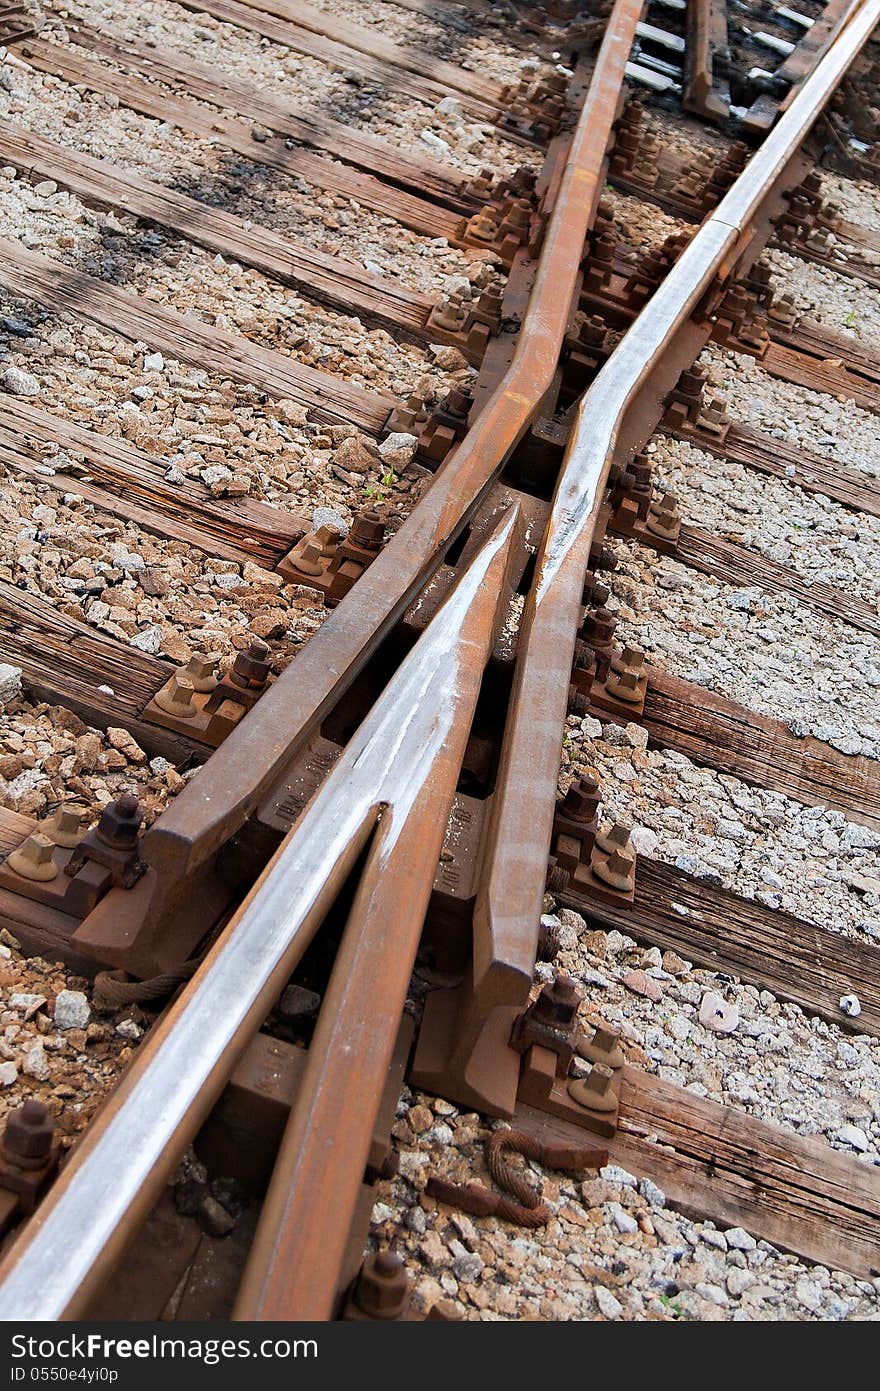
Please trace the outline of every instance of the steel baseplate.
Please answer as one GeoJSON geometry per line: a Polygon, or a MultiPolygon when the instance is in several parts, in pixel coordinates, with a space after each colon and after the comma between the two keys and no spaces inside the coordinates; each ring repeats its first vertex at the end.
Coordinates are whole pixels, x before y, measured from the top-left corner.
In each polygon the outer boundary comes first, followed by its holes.
{"type": "Polygon", "coordinates": [[[612,1073],[605,1096],[610,1101],[609,1109],[602,1111],[580,1104],[570,1091],[571,1082],[558,1076],[555,1054],[534,1044],[524,1056],[517,1094],[517,1104],[526,1104],[606,1138],[614,1137],[617,1127],[620,1080],[619,1074],[612,1073]]]}
{"type": "Polygon", "coordinates": [[[560,975],[552,985],[545,985],[532,1004],[517,1008],[502,1004],[489,1011],[472,986],[436,991],[428,996],[410,1075],[410,1083],[487,1114],[511,1118],[520,1104],[527,1104],[603,1137],[613,1136],[616,1130],[622,1057],[614,1031],[600,1022],[591,1022],[592,1038],[581,1031],[578,1016],[582,999],[573,981],[560,975]]]}
{"type": "Polygon", "coordinates": [[[522,1102],[605,1137],[615,1134],[619,1080],[615,1073],[610,1081],[610,1106],[602,1111],[579,1103],[568,1088],[576,1079],[560,1074],[557,1054],[539,1044],[533,1044],[521,1055],[510,1044],[511,1033],[521,1013],[513,1008],[498,1008],[478,1032],[472,1031],[470,1048],[460,1034],[462,1016],[467,1017],[467,997],[458,991],[436,991],[428,997],[409,1078],[410,1084],[486,1114],[511,1119],[522,1102]]]}

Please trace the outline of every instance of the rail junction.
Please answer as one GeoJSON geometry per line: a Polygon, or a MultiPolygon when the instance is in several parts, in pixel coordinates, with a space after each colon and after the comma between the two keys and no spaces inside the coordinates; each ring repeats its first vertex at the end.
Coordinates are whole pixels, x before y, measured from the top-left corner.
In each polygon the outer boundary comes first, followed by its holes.
{"type": "MultiPolygon", "coordinates": [[[[489,1126],[485,1167],[463,1183],[430,1177],[424,1205],[535,1229],[551,1218],[517,1152],[543,1174],[590,1176],[612,1164],[662,1190],[670,1207],[871,1285],[880,1275],[880,1166],[674,1083],[632,1059],[626,1033],[603,1017],[601,992],[551,963],[559,913],[755,987],[840,1031],[880,1038],[876,946],[640,852],[592,773],[560,774],[561,749],[572,720],[642,728],[648,746],[880,834],[879,765],[675,673],[616,631],[620,614],[608,591],[621,539],[727,585],[795,596],[805,613],[880,638],[878,607],[858,594],[690,523],[682,501],[657,483],[656,432],[874,519],[880,515],[876,478],[728,415],[698,359],[711,344],[742,354],[777,382],[880,413],[880,349],[799,313],[770,270],[776,253],[878,290],[880,232],[850,220],[823,195],[824,172],[878,181],[877,0],[815,4],[770,45],[763,77],[739,68],[722,0],[450,7],[505,15],[525,56],[538,55],[516,88],[300,0],[211,0],[164,7],[211,20],[419,103],[448,103],[524,152],[511,178],[466,174],[201,60],[79,13],[10,5],[0,17],[8,73],[64,83],[222,149],[231,169],[256,160],[267,179],[302,179],[421,237],[485,259],[492,276],[437,296],[207,200],[0,114],[0,161],[25,179],[179,240],[419,352],[455,349],[458,380],[395,395],[58,258],[31,238],[0,237],[0,285],[5,295],[254,392],[255,412],[285,403],[327,431],[411,445],[421,493],[391,527],[385,498],[355,509],[348,527],[187,479],[169,485],[161,448],[87,426],[12,391],[0,398],[0,464],[51,502],[74,495],[172,545],[185,541],[237,573],[258,566],[322,611],[314,632],[282,664],[256,631],[224,662],[206,646],[180,662],[102,631],[13,577],[0,579],[0,660],[25,693],[97,731],[122,728],[142,751],[181,773],[165,808],[147,821],[133,789],[89,810],[71,793],[34,816],[0,806],[0,923],[24,954],[65,962],[106,1010],[136,1004],[149,1023],[133,1057],[73,1146],[59,1146],[52,1106],[32,1097],[8,1112],[0,1166],[0,1317],[303,1320],[461,1318],[454,1299],[416,1307],[403,1246],[371,1235],[371,1213],[399,1163],[392,1129],[405,1085],[489,1126]],[[247,1216],[231,1238],[203,1233],[168,1188],[186,1154],[233,1183],[247,1216]],[[655,108],[709,130],[719,157],[692,166],[651,127],[655,108]],[[677,230],[634,256],[621,240],[615,209],[630,197],[677,230]],[[46,469],[56,447],[85,462],[78,472],[46,469]]],[[[395,0],[409,18],[425,11],[421,0],[395,0]]]]}

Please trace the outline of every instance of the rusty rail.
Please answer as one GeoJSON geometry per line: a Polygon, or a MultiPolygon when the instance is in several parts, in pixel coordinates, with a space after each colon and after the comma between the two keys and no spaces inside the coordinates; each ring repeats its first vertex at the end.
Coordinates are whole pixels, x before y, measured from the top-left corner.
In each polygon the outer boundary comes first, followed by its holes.
{"type": "Polygon", "coordinates": [[[692,111],[713,122],[722,123],[728,119],[730,114],[729,94],[715,82],[715,54],[727,48],[727,20],[725,0],[687,0],[687,35],[685,57],[685,81],[682,100],[685,110],[692,111]]]}
{"type": "MultiPolygon", "coordinates": [[[[484,669],[501,619],[517,513],[513,507],[483,544],[194,978],[157,1029],[0,1269],[0,1318],[69,1318],[85,1308],[159,1191],[176,1157],[216,1098],[232,1065],[299,959],[339,888],[362,854],[366,864],[334,972],[301,1097],[293,1114],[242,1294],[241,1316],[328,1317],[378,1092],[400,1014],[443,826],[484,669]],[[317,1193],[337,1194],[333,1184],[343,1188],[332,1222],[317,1193]],[[364,1044],[376,1004],[382,1006],[382,1028],[364,1044]],[[351,1112],[366,1094],[366,1122],[351,1112]],[[353,1070],[351,1048],[366,1049],[353,1070]]],[[[531,985],[571,661],[594,533],[614,456],[630,451],[645,423],[631,423],[634,408],[668,391],[666,356],[678,336],[690,343],[708,291],[754,254],[753,219],[777,196],[791,158],[880,16],[880,0],[866,0],[730,193],[703,226],[577,407],[533,584],[520,625],[516,670],[475,926],[473,987],[457,1030],[472,1046],[489,1023],[503,1090],[518,1062],[504,1032],[531,985]]],[[[564,295],[542,259],[540,289],[560,297],[550,313],[533,297],[532,329],[541,350],[541,367],[528,366],[521,343],[508,380],[483,413],[495,423],[496,454],[489,459],[468,438],[438,478],[430,519],[415,524],[391,564],[376,562],[364,579],[366,609],[343,603],[334,628],[339,648],[315,638],[303,655],[321,647],[319,695],[283,679],[224,747],[189,790],[203,788],[153,839],[150,863],[180,874],[204,861],[248,812],[308,728],[351,678],[479,501],[533,416],[553,374],[546,357],[569,317],[582,247],[573,234],[575,208],[584,223],[597,196],[604,159],[586,113],[609,125],[618,101],[611,75],[625,63],[628,47],[610,30],[578,129],[551,230],[556,257],[567,256],[564,295]],[[224,776],[248,790],[215,811],[208,800],[223,794],[223,782],[202,780],[221,764],[224,776]],[[255,749],[246,737],[261,712],[265,750],[255,749]],[[394,567],[391,605],[382,604],[379,579],[394,567]],[[375,622],[368,631],[356,626],[365,611],[375,622]]],[[[638,17],[630,0],[618,0],[623,23],[638,17]]]]}
{"type": "Polygon", "coordinates": [[[592,541],[613,460],[631,458],[654,430],[664,399],[709,336],[710,324],[697,325],[691,316],[716,278],[728,281],[735,266],[761,250],[754,243],[754,222],[762,210],[768,236],[770,215],[782,206],[778,188],[789,164],[855,55],[867,40],[880,15],[880,0],[868,0],[713,214],[705,222],[582,398],[572,427],[533,586],[520,625],[514,681],[484,863],[488,866],[476,903],[471,971],[453,1017],[441,993],[429,1000],[414,1065],[414,1080],[475,1107],[504,1115],[514,1111],[520,1058],[507,1044],[513,1019],[526,1003],[534,972],[537,938],[553,825],[561,737],[568,708],[569,686],[592,541]]]}
{"type": "MultiPolygon", "coordinates": [[[[483,662],[502,611],[498,603],[513,517],[482,548],[317,795],[197,975],[160,1025],[1,1272],[0,1316],[12,1317],[18,1300],[47,1319],[84,1309],[224,1082],[248,1034],[258,1025],[355,859],[370,842],[367,871],[356,905],[378,929],[377,941],[361,925],[347,932],[330,988],[341,1012],[323,1009],[312,1064],[291,1123],[267,1209],[286,1218],[277,1237],[264,1221],[255,1248],[271,1273],[289,1235],[287,1170],[316,1163],[314,1152],[300,1160],[302,1144],[321,1131],[308,1123],[312,1107],[337,1124],[347,1117],[355,1122],[335,1175],[343,1190],[330,1205],[316,1205],[323,1223],[310,1245],[307,1282],[294,1294],[319,1316],[327,1316],[381,1086],[436,865],[472,709],[479,686],[474,655],[459,688],[432,678],[461,658],[477,624],[483,662]],[[346,959],[358,962],[384,939],[396,943],[395,987],[384,997],[368,991],[371,1045],[362,1058],[370,1080],[351,1106],[349,1080],[335,1075],[338,1096],[326,1084],[337,1064],[337,1028],[350,1026],[346,959]],[[78,1249],[78,1260],[61,1273],[51,1254],[95,1205],[95,1195],[110,1168],[125,1177],[78,1249]],[[369,731],[384,730],[388,767],[376,765],[367,803],[361,807],[346,779],[367,776],[362,747],[369,731]],[[199,1066],[183,1068],[180,1053],[196,1037],[205,1037],[199,1066]],[[232,1013],[205,1005],[226,989],[238,998],[232,1013]],[[388,787],[392,764],[402,780],[395,796],[388,787]],[[415,817],[410,828],[401,808],[404,792],[415,817]],[[253,939],[265,921],[272,926],[259,946],[253,939]],[[164,1123],[155,1124],[159,1096],[168,1087],[161,1109],[164,1123]],[[122,1152],[138,1154],[137,1163],[125,1166],[122,1152]],[[384,1029],[370,1016],[381,1004],[384,1029]],[[335,798],[348,809],[341,825],[335,798]]],[[[310,731],[411,598],[484,494],[538,410],[552,380],[577,288],[584,240],[602,185],[606,153],[641,0],[618,0],[574,136],[513,362],[476,423],[411,519],[245,723],[214,756],[195,782],[209,782],[157,828],[145,856],[178,891],[188,869],[203,862],[241,821],[301,737],[310,731]]],[[[244,1305],[264,1310],[279,1293],[254,1264],[245,1286],[244,1305]]]]}
{"type": "MultiPolygon", "coordinates": [[[[484,497],[539,410],[552,381],[575,296],[584,241],[603,186],[606,150],[621,97],[623,71],[643,0],[618,0],[573,137],[566,167],[546,231],[540,259],[512,361],[468,433],[440,471],[425,497],[355,586],[274,685],[145,836],[141,850],[149,868],[122,910],[150,927],[146,936],[154,938],[171,920],[187,914],[187,897],[203,892],[213,856],[239,828],[344,692],[439,564],[484,497]]],[[[100,943],[99,957],[119,939],[120,901],[112,892],[96,909],[78,938],[87,952],[100,943]]],[[[145,947],[142,975],[160,972],[168,964],[145,947]]]]}
{"type": "Polygon", "coordinates": [[[806,32],[773,74],[774,83],[790,83],[789,91],[779,100],[768,94],[762,94],[752,104],[742,121],[743,129],[759,135],[769,130],[778,116],[788,110],[807,79],[847,26],[860,11],[865,0],[828,0],[824,12],[806,32]]]}
{"type": "MultiPolygon", "coordinates": [[[[474,596],[459,637],[463,656],[452,688],[459,706],[445,721],[442,742],[429,777],[413,796],[404,763],[398,787],[376,789],[383,802],[382,820],[365,866],[324,999],[297,1100],[281,1146],[239,1297],[236,1318],[269,1320],[329,1318],[333,1311],[337,1284],[365,1167],[377,1110],[391,1058],[485,665],[513,591],[509,578],[513,516],[501,528],[500,542],[487,565],[477,560],[478,575],[468,579],[474,596]]],[[[430,706],[438,693],[426,690],[421,698],[430,706]]]]}
{"type": "MultiPolygon", "coordinates": [[[[269,1011],[360,854],[369,846],[363,889],[355,908],[367,906],[376,891],[367,920],[381,937],[389,885],[393,882],[415,940],[399,944],[403,965],[414,952],[421,920],[418,901],[410,905],[407,856],[414,853],[413,828],[433,824],[441,836],[459,767],[460,744],[469,727],[482,673],[504,605],[504,578],[518,513],[513,508],[483,547],[355,736],[294,832],[286,840],[202,967],[156,1029],[0,1268],[0,1320],[54,1320],[78,1316],[101,1287],[128,1240],[160,1193],[181,1152],[216,1100],[236,1060],[269,1011]]],[[[360,1065],[383,1080],[384,1042],[368,1044],[362,1028],[360,1065]]],[[[358,961],[375,938],[366,935],[362,945],[349,933],[341,964],[352,949],[358,961]]],[[[359,1164],[342,1165],[350,1181],[360,1183],[369,1141],[359,1164]]],[[[435,863],[440,848],[430,837],[417,865],[433,850],[435,863]]],[[[396,1029],[403,1006],[392,997],[396,1029]]],[[[323,1224],[329,1209],[317,1205],[318,1220],[323,1224]]],[[[337,972],[333,989],[346,989],[337,972]]]]}

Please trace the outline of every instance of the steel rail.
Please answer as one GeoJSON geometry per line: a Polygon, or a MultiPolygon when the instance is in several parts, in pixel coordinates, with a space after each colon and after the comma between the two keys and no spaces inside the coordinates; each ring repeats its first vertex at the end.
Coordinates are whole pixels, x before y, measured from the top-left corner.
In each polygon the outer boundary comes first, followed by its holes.
{"type": "MultiPolygon", "coordinates": [[[[0,1267],[0,1319],[74,1317],[86,1307],[151,1204],[181,1149],[207,1114],[241,1051],[291,972],[343,880],[379,825],[381,793],[373,784],[366,808],[353,793],[375,766],[378,734],[401,729],[392,764],[414,801],[431,751],[438,757],[437,729],[451,733],[449,676],[458,647],[450,646],[501,542],[485,545],[397,673],[291,834],[285,840],[213,951],[146,1043],[47,1198],[0,1267]],[[76,1254],[62,1269],[54,1253],[62,1249],[76,1254]]],[[[200,772],[210,783],[192,800],[201,838],[193,834],[191,815],[174,816],[158,843],[171,848],[167,872],[181,874],[210,855],[244,816],[292,748],[291,731],[310,729],[404,608],[481,499],[530,422],[552,380],[578,281],[584,239],[598,198],[608,143],[641,0],[618,0],[572,143],[514,359],[480,417],[421,505],[352,592],[319,633],[257,708],[260,738],[243,739],[244,724],[200,772]],[[245,788],[229,809],[228,786],[245,788]]],[[[503,528],[506,546],[512,522],[503,528]]]]}
{"type": "Polygon", "coordinates": [[[515,557],[508,546],[489,567],[467,621],[479,630],[479,642],[473,642],[470,665],[459,678],[461,714],[449,731],[430,778],[399,824],[397,805],[385,815],[361,877],[325,995],[294,1105],[278,1154],[240,1290],[234,1318],[249,1320],[327,1320],[335,1313],[339,1278],[360,1193],[380,1100],[385,1085],[462,764],[485,665],[514,592],[513,576],[504,573],[515,557]]]}
{"type": "Polygon", "coordinates": [[[424,498],[355,586],[273,686],[145,836],[142,853],[154,872],[157,909],[163,902],[163,885],[180,882],[206,861],[238,829],[418,593],[484,497],[515,445],[525,434],[553,380],[577,285],[584,242],[602,190],[606,153],[621,94],[624,69],[644,0],[616,0],[577,125],[556,201],[550,216],[536,275],[511,364],[471,428],[439,472],[424,498]]]}
{"type": "MultiPolygon", "coordinates": [[[[369,846],[364,883],[380,886],[387,868],[396,871],[398,892],[407,891],[405,852],[411,848],[411,817],[420,825],[433,813],[441,842],[460,764],[456,759],[469,729],[484,667],[493,646],[518,508],[511,507],[390,681],[382,700],[365,719],[323,785],[189,985],[155,1029],[0,1267],[0,1321],[56,1320],[81,1316],[160,1193],[181,1153],[216,1100],[244,1047],[267,1015],[360,854],[369,846]]],[[[361,1039],[374,1073],[382,1064],[382,1044],[370,1054],[363,1030],[361,1039]]],[[[359,1184],[366,1160],[366,1150],[353,1178],[359,1184]]],[[[428,890],[439,854],[435,845],[428,890]]]]}
{"type": "MultiPolygon", "coordinates": [[[[0,1318],[27,1320],[72,1317],[85,1308],[159,1190],[177,1154],[215,1100],[236,1057],[296,964],[342,881],[367,845],[370,857],[387,856],[400,839],[474,691],[475,651],[487,656],[498,615],[494,605],[476,604],[481,591],[496,592],[514,525],[510,516],[478,555],[398,672],[192,982],[158,1027],[50,1193],[0,1267],[0,1318]]],[[[714,278],[746,252],[750,221],[880,16],[880,0],[867,0],[742,176],[696,237],[579,404],[533,586],[524,612],[493,834],[494,853],[489,896],[498,908],[498,888],[510,891],[509,870],[516,857],[542,839],[545,865],[553,807],[510,801],[513,787],[555,781],[568,681],[548,692],[546,674],[559,668],[559,650],[571,657],[592,536],[624,415],[678,326],[689,316],[714,278]],[[543,705],[538,724],[518,717],[543,705]]],[[[544,875],[528,906],[528,932],[497,937],[518,963],[534,959],[533,938],[544,875]]],[[[346,953],[354,940],[351,922],[346,933],[346,953]]]]}
{"type": "MultiPolygon", "coordinates": [[[[749,249],[754,221],[848,67],[880,19],[880,0],[866,0],[712,215],[704,223],[579,402],[537,564],[535,583],[524,607],[501,762],[484,857],[488,867],[475,906],[473,966],[457,1020],[458,1058],[453,1060],[466,1091],[479,1037],[485,1031],[503,1045],[513,1012],[522,1007],[533,979],[539,922],[551,841],[562,732],[565,726],[576,636],[583,610],[582,595],[594,531],[627,415],[640,392],[648,388],[674,335],[687,329],[692,312],[718,276],[727,276],[749,249]]],[[[502,1046],[492,1056],[493,1087],[515,1097],[519,1057],[502,1046]]]]}
{"type": "Polygon", "coordinates": [[[772,75],[775,84],[790,84],[786,95],[776,99],[767,92],[760,94],[751,104],[742,121],[742,130],[754,133],[761,133],[770,129],[782,113],[789,109],[803,84],[864,4],[864,0],[826,0],[825,10],[806,30],[772,75]]]}

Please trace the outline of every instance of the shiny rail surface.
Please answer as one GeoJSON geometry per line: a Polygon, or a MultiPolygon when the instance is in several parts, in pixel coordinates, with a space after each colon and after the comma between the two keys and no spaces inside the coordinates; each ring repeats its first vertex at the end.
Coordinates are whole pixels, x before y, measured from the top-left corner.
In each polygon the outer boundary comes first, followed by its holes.
{"type": "MultiPolygon", "coordinates": [[[[288,878],[276,899],[274,868],[286,852],[282,845],[223,938],[184,993],[151,1034],[134,1065],[0,1271],[0,1317],[10,1317],[19,1300],[42,1318],[71,1317],[88,1304],[224,1084],[249,1034],[257,1028],[339,887],[379,823],[383,781],[392,770],[375,765],[370,805],[339,827],[334,797],[352,795],[345,781],[353,765],[364,778],[363,751],[354,740],[310,811],[320,836],[304,848],[302,821],[296,827],[296,862],[316,877],[314,899],[297,883],[295,922],[281,909],[293,896],[288,878]],[[246,970],[252,987],[237,1026],[217,1004],[246,970]],[[61,1226],[77,1234],[79,1258],[62,1272],[53,1256],[61,1226]],[[275,949],[250,956],[250,932],[259,933],[268,913],[276,924],[275,949]],[[181,1059],[197,1035],[205,1044],[194,1067],[182,1068],[181,1059]],[[105,1201],[107,1171],[126,1174],[111,1203],[105,1201]],[[322,815],[333,823],[340,854],[332,856],[322,815]],[[136,1134],[137,1165],[122,1164],[136,1134]],[[84,1219],[98,1201],[103,1211],[99,1224],[84,1219]],[[212,1030],[196,1030],[196,1017],[215,1020],[212,1030]],[[165,1125],[153,1124],[159,1096],[165,1125]],[[44,1260],[53,1270],[48,1283],[39,1272],[44,1260]]],[[[553,376],[569,315],[583,243],[601,187],[600,178],[641,0],[618,0],[615,22],[607,31],[572,144],[513,361],[474,427],[421,505],[252,715],[261,729],[246,721],[213,756],[190,789],[201,788],[162,816],[143,852],[169,880],[190,870],[245,813],[291,747],[297,730],[309,730],[329,696],[345,685],[345,671],[361,662],[437,562],[531,420],[553,376]],[[303,691],[310,697],[310,708],[302,711],[303,691]]],[[[429,680],[440,657],[436,616],[418,647],[424,675],[419,735],[426,739],[443,715],[434,702],[451,694],[429,680]]],[[[372,714],[387,732],[404,723],[412,687],[397,701],[403,667],[372,714]]],[[[474,577],[488,567],[477,558],[442,611],[461,624],[468,610],[461,595],[474,599],[474,577]]],[[[407,775],[407,758],[421,762],[418,738],[401,749],[391,737],[386,757],[407,775]]],[[[423,861],[420,890],[428,894],[437,855],[423,861]]],[[[309,1297],[327,1298],[323,1286],[309,1282],[309,1297]]],[[[261,1281],[252,1273],[247,1286],[255,1290],[261,1281]]],[[[456,633],[453,621],[445,628],[447,639],[456,633]]]]}
{"type": "MultiPolygon", "coordinates": [[[[151,1205],[359,859],[359,883],[241,1289],[237,1318],[329,1319],[380,1093],[401,1015],[445,827],[485,669],[512,600],[511,554],[524,520],[511,500],[184,991],[149,1035],[131,1068],[0,1266],[0,1319],[71,1319],[85,1310],[151,1205]]],[[[880,20],[880,0],[864,0],[727,195],[706,220],[576,406],[545,533],[519,627],[514,677],[488,844],[490,858],[477,903],[473,971],[465,1012],[471,1034],[527,995],[532,980],[572,659],[592,545],[610,474],[641,392],[652,389],[670,343],[699,315],[707,293],[750,259],[753,225],[777,195],[789,165],[849,66],[880,20]]],[[[599,195],[606,148],[641,3],[617,0],[575,134],[514,358],[509,370],[425,500],[299,657],[147,836],[143,852],[153,871],[176,881],[202,863],[238,825],[420,588],[479,503],[535,415],[552,379],[572,305],[583,243],[599,195]]],[[[500,1066],[519,1067],[515,1053],[500,1066]]]]}
{"type": "Polygon", "coordinates": [[[197,974],[154,1031],[72,1159],[0,1268],[0,1319],[53,1320],[76,1317],[105,1278],[109,1264],[120,1255],[133,1227],[158,1196],[182,1149],[210,1109],[247,1040],[257,1030],[307,946],[340,885],[367,844],[374,879],[405,845],[412,810],[441,812],[432,795],[432,784],[451,763],[450,735],[468,721],[496,617],[496,603],[516,514],[512,512],[484,548],[395,676],[293,833],[285,841],[197,974]],[[61,1248],[70,1252],[64,1263],[57,1259],[61,1248]]]}
{"type": "Polygon", "coordinates": [[[639,0],[618,0],[574,135],[512,362],[468,433],[427,494],[352,591],[242,725],[223,744],[194,783],[185,789],[144,840],[144,856],[151,865],[177,877],[194,869],[245,817],[264,789],[340,693],[441,560],[530,423],[552,381],[571,308],[584,239],[601,192],[600,174],[610,130],[621,98],[623,69],[642,6],[639,0]]]}
{"type": "Polygon", "coordinates": [[[560,735],[565,722],[569,678],[591,540],[623,424],[634,399],[715,277],[728,276],[740,257],[748,252],[750,227],[846,71],[880,19],[880,0],[868,0],[825,58],[714,213],[709,216],[581,400],[575,418],[537,567],[536,582],[528,598],[521,625],[498,812],[493,830],[492,870],[482,912],[491,933],[475,966],[475,977],[514,972],[531,982],[536,942],[534,925],[539,919],[558,768],[560,735]],[[520,789],[527,784],[544,792],[525,806],[520,789]]]}

